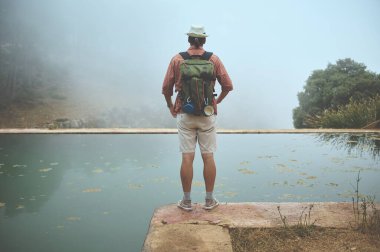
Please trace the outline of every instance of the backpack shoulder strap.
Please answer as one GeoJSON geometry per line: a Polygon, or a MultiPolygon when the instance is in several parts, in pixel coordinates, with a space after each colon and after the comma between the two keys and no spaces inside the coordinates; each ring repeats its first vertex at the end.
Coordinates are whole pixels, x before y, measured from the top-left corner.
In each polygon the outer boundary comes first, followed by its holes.
{"type": "Polygon", "coordinates": [[[201,57],[201,59],[206,60],[210,60],[210,59],[213,54],[213,52],[209,52],[205,51],[201,57]]]}
{"type": "MultiPolygon", "coordinates": [[[[210,59],[213,54],[213,52],[208,52],[206,51],[199,57],[203,60],[210,60],[210,59]]],[[[186,50],[185,52],[181,52],[179,53],[184,60],[191,59],[192,57],[186,50]]]]}
{"type": "Polygon", "coordinates": [[[181,52],[179,53],[182,57],[184,60],[190,59],[191,58],[190,54],[186,51],[185,52],[181,52]]]}

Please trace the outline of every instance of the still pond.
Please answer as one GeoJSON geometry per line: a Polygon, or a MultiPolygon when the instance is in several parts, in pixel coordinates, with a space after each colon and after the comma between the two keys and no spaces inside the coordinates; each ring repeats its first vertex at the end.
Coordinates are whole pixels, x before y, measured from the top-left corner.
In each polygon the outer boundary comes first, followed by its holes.
{"type": "MultiPolygon", "coordinates": [[[[160,206],[177,202],[182,196],[179,175],[180,154],[178,150],[177,135],[4,135],[0,139],[0,251],[8,252],[52,252],[140,251],[154,210],[160,206]]],[[[360,135],[340,134],[336,135],[320,134],[253,134],[249,135],[218,135],[218,150],[215,156],[217,164],[217,176],[215,195],[222,202],[255,202],[259,201],[274,202],[299,201],[303,202],[336,201],[351,201],[359,170],[361,179],[359,186],[360,193],[380,198],[380,134],[360,135]]],[[[203,202],[204,194],[201,157],[197,151],[195,162],[192,198],[194,202],[203,202]]]]}

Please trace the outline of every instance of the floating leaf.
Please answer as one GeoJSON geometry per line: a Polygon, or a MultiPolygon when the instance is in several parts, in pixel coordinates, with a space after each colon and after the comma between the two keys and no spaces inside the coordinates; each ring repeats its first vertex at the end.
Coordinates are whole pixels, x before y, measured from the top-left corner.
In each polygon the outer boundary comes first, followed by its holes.
{"type": "Polygon", "coordinates": [[[336,187],[338,186],[338,184],[330,182],[330,183],[326,185],[336,187]]]}
{"type": "Polygon", "coordinates": [[[60,163],[56,162],[54,162],[49,164],[52,166],[56,166],[60,163]]]}
{"type": "Polygon", "coordinates": [[[128,188],[131,189],[139,189],[143,188],[143,185],[141,184],[130,184],[132,183],[128,184],[128,188]]]}
{"type": "Polygon", "coordinates": [[[97,168],[91,171],[94,173],[98,173],[96,174],[103,173],[103,170],[101,168],[97,168]]]}
{"type": "Polygon", "coordinates": [[[289,169],[286,165],[282,164],[277,164],[278,168],[277,169],[281,172],[293,172],[294,170],[290,168],[289,169]]]}
{"type": "Polygon", "coordinates": [[[248,161],[244,161],[240,162],[240,165],[248,165],[251,163],[248,161]]]}
{"type": "Polygon", "coordinates": [[[70,221],[74,221],[72,222],[76,221],[80,221],[82,219],[80,217],[74,216],[70,216],[65,218],[67,219],[65,220],[70,221]]]}
{"type": "Polygon", "coordinates": [[[103,190],[100,188],[88,188],[81,191],[85,193],[91,193],[100,192],[103,190]]]}
{"type": "Polygon", "coordinates": [[[16,209],[21,209],[25,208],[24,205],[18,204],[17,206],[16,204],[16,209]]]}
{"type": "Polygon", "coordinates": [[[64,225],[57,225],[56,228],[59,229],[64,229],[64,225]]]}
{"type": "Polygon", "coordinates": [[[23,168],[27,167],[27,165],[17,164],[13,165],[14,168],[25,167],[23,168]]]}
{"type": "Polygon", "coordinates": [[[305,183],[306,182],[302,179],[298,179],[300,180],[297,180],[297,184],[300,185],[304,185],[305,183]]]}
{"type": "Polygon", "coordinates": [[[2,202],[0,202],[0,208],[5,206],[6,204],[2,202]]]}
{"type": "Polygon", "coordinates": [[[250,169],[244,168],[240,169],[238,169],[238,171],[244,174],[255,174],[256,172],[250,169]]]}
{"type": "Polygon", "coordinates": [[[314,176],[310,176],[306,177],[306,179],[316,179],[318,177],[314,176]]]}
{"type": "Polygon", "coordinates": [[[43,168],[38,170],[40,171],[38,172],[48,172],[52,170],[52,168],[43,168]]]}

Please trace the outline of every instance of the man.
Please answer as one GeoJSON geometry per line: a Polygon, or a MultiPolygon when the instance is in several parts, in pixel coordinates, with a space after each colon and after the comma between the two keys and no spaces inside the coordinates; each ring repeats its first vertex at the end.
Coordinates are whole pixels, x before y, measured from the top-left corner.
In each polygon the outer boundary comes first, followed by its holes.
{"type": "MultiPolygon", "coordinates": [[[[215,54],[210,53],[206,53],[202,46],[205,44],[207,35],[203,26],[191,26],[190,31],[187,33],[190,46],[187,51],[176,55],[171,60],[162,87],[162,92],[165,97],[166,102],[172,116],[177,118],[177,123],[180,146],[180,150],[182,153],[182,160],[180,174],[184,194],[183,199],[178,202],[178,207],[187,211],[192,211],[191,198],[191,187],[193,176],[193,164],[196,145],[198,141],[204,165],[203,176],[204,176],[206,193],[204,209],[210,210],[218,206],[219,202],[214,198],[213,193],[216,174],[216,167],[213,154],[216,150],[216,126],[215,128],[217,109],[216,105],[220,103],[233,88],[231,80],[224,66],[221,61],[215,54]],[[190,104],[190,109],[183,104],[190,99],[184,99],[185,82],[183,66],[186,60],[197,58],[202,60],[208,64],[212,63],[212,74],[213,78],[209,78],[209,80],[212,90],[217,79],[221,87],[221,92],[217,98],[212,94],[212,104],[206,104],[200,105],[204,111],[197,114],[194,111],[194,104],[190,104]],[[172,101],[173,89],[178,93],[174,103],[172,101]]],[[[203,103],[203,98],[198,100],[203,103]]],[[[201,80],[203,83],[208,80],[201,80]]],[[[189,90],[195,90],[190,87],[189,90]]]]}

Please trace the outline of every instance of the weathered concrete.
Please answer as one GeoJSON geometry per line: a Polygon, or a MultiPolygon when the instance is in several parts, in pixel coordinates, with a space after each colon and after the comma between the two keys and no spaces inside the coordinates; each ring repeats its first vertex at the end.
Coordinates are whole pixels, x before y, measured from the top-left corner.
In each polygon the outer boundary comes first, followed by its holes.
{"type": "MultiPolygon", "coordinates": [[[[10,128],[6,129],[0,129],[0,134],[177,134],[177,129],[169,128],[85,128],[63,129],[32,128],[27,128],[23,129],[19,128],[15,128],[13,129],[10,128]]],[[[380,129],[218,129],[217,132],[219,134],[298,134],[321,133],[380,133],[380,129]]]]}
{"type": "Polygon", "coordinates": [[[283,226],[278,210],[279,205],[282,216],[286,216],[287,223],[290,225],[297,224],[304,210],[304,215],[308,213],[308,208],[312,205],[310,221],[313,222],[316,220],[316,225],[324,227],[348,228],[353,221],[352,203],[339,203],[335,202],[313,203],[304,202],[306,203],[223,203],[218,207],[210,212],[202,209],[201,205],[195,204],[193,212],[187,212],[180,209],[174,204],[161,207],[155,210],[143,248],[143,252],[180,251],[232,251],[228,228],[239,227],[264,228],[277,227],[283,226]]]}

